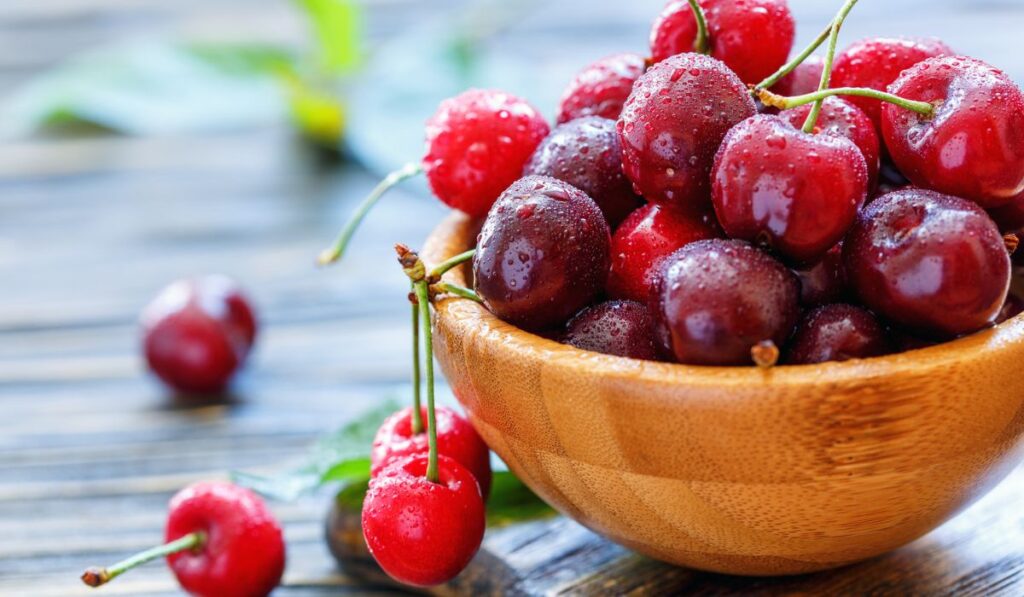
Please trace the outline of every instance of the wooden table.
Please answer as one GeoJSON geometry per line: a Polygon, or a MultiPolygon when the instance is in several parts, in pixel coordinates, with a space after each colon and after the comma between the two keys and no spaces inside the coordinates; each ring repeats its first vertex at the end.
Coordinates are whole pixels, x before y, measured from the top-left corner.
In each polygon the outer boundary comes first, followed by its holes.
{"type": "MultiPolygon", "coordinates": [[[[418,243],[443,212],[433,201],[398,191],[380,205],[342,267],[328,271],[315,270],[312,258],[375,178],[355,165],[333,162],[303,145],[283,126],[228,134],[149,138],[95,137],[34,139],[0,145],[0,409],[0,595],[85,595],[76,577],[85,565],[110,562],[160,539],[167,497],[192,480],[225,477],[229,469],[266,470],[299,458],[309,443],[383,398],[408,392],[408,329],[405,279],[390,255],[392,241],[418,243]],[[238,279],[253,295],[263,322],[259,348],[229,397],[212,405],[175,400],[145,374],[139,360],[136,318],[140,308],[164,285],[179,276],[221,271],[238,279]]],[[[508,574],[487,588],[523,593],[730,592],[856,594],[1021,594],[1024,590],[1024,470],[1019,470],[992,494],[934,533],[895,553],[846,569],[798,578],[745,580],[673,568],[630,554],[562,518],[507,529],[488,538],[488,550],[503,557],[508,574]]],[[[128,31],[231,31],[234,36],[298,42],[303,27],[283,0],[252,5],[231,0],[162,2],[119,0],[6,0],[0,12],[0,94],[67,55],[128,31]]],[[[322,540],[329,492],[273,508],[286,527],[290,561],[281,594],[389,593],[395,588],[383,582],[359,582],[338,572],[322,540]]],[[[999,42],[1014,38],[1008,24],[1024,20],[1024,8],[1010,0],[974,6],[962,19],[953,18],[958,5],[950,0],[938,3],[920,18],[990,55],[1001,47],[1019,81],[1024,62],[999,42]],[[999,25],[981,35],[979,23],[999,25]]],[[[178,590],[166,568],[156,563],[115,581],[102,594],[169,594],[178,590]]],[[[377,0],[374,37],[416,21],[408,0],[377,0]]],[[[861,33],[875,23],[885,33],[896,27],[873,10],[861,33]]],[[[824,11],[804,0],[792,4],[813,15],[824,11]]]]}

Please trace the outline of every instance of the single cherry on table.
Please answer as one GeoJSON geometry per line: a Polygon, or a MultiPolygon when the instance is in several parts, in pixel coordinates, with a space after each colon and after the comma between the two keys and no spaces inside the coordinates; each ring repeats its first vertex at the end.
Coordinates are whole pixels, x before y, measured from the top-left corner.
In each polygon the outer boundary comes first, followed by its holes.
{"type": "Polygon", "coordinates": [[[653,324],[646,304],[634,301],[613,300],[600,303],[585,309],[568,322],[562,342],[581,349],[624,357],[649,360],[658,360],[659,356],[653,337],[653,324]]]}
{"type": "Polygon", "coordinates": [[[645,59],[636,53],[620,53],[603,58],[587,66],[575,76],[565,90],[559,103],[557,124],[562,124],[574,119],[589,116],[596,116],[614,120],[618,118],[636,80],[645,71],[645,59]]]}

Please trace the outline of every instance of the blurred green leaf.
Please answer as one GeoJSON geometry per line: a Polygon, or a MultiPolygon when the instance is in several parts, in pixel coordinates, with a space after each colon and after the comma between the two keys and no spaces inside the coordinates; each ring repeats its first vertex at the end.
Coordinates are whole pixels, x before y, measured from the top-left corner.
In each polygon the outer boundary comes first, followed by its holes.
{"type": "Polygon", "coordinates": [[[362,39],[362,20],[359,2],[352,0],[298,0],[300,4],[309,16],[315,32],[318,48],[319,68],[322,73],[335,75],[352,71],[359,65],[362,57],[361,49],[362,39]]]}

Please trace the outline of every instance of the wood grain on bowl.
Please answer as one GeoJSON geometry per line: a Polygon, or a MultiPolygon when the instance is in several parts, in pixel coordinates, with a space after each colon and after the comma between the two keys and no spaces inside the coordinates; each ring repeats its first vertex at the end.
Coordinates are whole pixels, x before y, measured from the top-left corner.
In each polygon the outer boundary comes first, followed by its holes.
{"type": "MultiPolygon", "coordinates": [[[[706,570],[751,575],[791,574],[836,567],[883,553],[921,537],[993,487],[1016,465],[1024,447],[1024,387],[1019,383],[1024,352],[1024,318],[1018,317],[994,329],[924,350],[859,361],[774,369],[697,367],[632,360],[582,351],[523,331],[498,320],[483,307],[465,299],[440,300],[435,317],[437,357],[455,393],[484,439],[532,489],[562,512],[608,538],[657,559],[706,570]]],[[[472,246],[474,226],[465,216],[452,215],[436,229],[422,254],[432,264],[472,246]]],[[[466,284],[466,267],[448,273],[454,283],[466,284]]]]}

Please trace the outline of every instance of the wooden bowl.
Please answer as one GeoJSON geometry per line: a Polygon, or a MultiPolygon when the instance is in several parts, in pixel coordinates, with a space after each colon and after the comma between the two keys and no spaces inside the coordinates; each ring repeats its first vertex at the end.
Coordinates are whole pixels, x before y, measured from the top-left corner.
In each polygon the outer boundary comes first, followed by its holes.
{"type": "MultiPolygon", "coordinates": [[[[633,360],[584,351],[533,335],[501,321],[471,300],[439,300],[434,321],[436,356],[459,401],[486,442],[529,487],[558,510],[605,537],[653,558],[698,569],[746,575],[794,574],[840,566],[890,551],[929,532],[991,489],[1015,466],[1024,446],[1024,316],[960,340],[917,351],[873,359],[774,369],[701,367],[633,360]]],[[[422,253],[428,266],[474,246],[477,225],[463,216],[453,214],[434,231],[422,253]]],[[[465,285],[468,267],[449,272],[450,281],[465,285]]]]}

